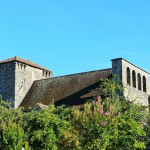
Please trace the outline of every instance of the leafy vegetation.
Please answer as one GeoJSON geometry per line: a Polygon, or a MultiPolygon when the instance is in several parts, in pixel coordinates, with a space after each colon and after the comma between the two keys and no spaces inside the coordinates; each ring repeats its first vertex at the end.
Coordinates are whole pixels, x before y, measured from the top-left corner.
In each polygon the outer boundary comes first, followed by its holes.
{"type": "Polygon", "coordinates": [[[0,150],[22,150],[23,147],[26,150],[94,150],[139,150],[150,149],[150,127],[148,121],[148,113],[146,108],[125,100],[121,94],[123,89],[120,84],[119,84],[113,80],[104,79],[101,83],[101,88],[105,97],[103,99],[99,96],[92,101],[84,105],[84,109],[80,110],[76,108],[68,108],[64,106],[56,107],[50,104],[49,109],[33,110],[28,112],[24,112],[20,109],[14,109],[6,102],[0,100],[0,150]]]}

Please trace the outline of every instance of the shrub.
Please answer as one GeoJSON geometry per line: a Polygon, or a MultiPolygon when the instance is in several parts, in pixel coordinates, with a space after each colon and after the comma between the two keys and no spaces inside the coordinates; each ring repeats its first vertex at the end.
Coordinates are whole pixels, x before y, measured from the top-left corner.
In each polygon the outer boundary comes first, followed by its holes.
{"type": "Polygon", "coordinates": [[[5,102],[1,100],[0,101],[0,149],[3,150],[18,150],[23,148],[21,147],[25,144],[24,141],[24,131],[22,127],[23,122],[22,121],[22,111],[21,113],[20,109],[16,109],[16,110],[11,107],[10,103],[5,102]]]}
{"type": "Polygon", "coordinates": [[[33,111],[24,115],[24,129],[27,141],[29,142],[29,144],[33,149],[40,150],[50,149],[55,150],[60,149],[60,147],[62,144],[62,140],[63,132],[65,131],[69,131],[71,127],[71,124],[69,120],[70,115],[70,109],[65,108],[62,106],[57,108],[53,106],[52,104],[48,110],[45,110],[33,111]]]}

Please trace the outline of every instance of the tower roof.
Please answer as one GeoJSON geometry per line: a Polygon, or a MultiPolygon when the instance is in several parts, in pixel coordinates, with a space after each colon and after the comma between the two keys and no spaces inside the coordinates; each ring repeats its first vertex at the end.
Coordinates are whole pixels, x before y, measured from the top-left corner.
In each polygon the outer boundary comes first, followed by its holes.
{"type": "Polygon", "coordinates": [[[1,64],[17,61],[17,62],[21,62],[25,64],[33,67],[38,68],[42,70],[46,70],[51,72],[53,71],[50,71],[50,70],[43,67],[31,61],[21,58],[17,56],[3,60],[0,61],[0,65],[1,64]]]}

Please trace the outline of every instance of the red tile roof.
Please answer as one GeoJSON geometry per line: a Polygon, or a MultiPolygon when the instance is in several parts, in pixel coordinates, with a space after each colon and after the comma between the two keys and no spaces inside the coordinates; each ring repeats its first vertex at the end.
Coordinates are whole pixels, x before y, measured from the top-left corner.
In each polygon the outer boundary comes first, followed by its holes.
{"type": "Polygon", "coordinates": [[[0,63],[1,64],[17,61],[18,62],[22,62],[23,63],[31,66],[37,68],[44,70],[46,70],[50,71],[50,70],[43,67],[35,63],[25,59],[21,58],[17,56],[7,59],[3,60],[1,60],[0,63]]]}

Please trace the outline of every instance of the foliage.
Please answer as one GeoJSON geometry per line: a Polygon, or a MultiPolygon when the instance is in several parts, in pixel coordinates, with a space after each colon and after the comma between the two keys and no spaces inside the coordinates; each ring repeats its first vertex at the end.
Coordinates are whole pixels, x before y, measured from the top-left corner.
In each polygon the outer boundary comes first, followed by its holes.
{"type": "Polygon", "coordinates": [[[147,118],[147,124],[145,124],[147,125],[143,124],[144,126],[144,130],[146,133],[145,141],[146,143],[146,150],[150,150],[150,115],[148,115],[147,118]]]}
{"type": "Polygon", "coordinates": [[[99,96],[91,102],[84,105],[84,109],[80,110],[76,108],[67,108],[64,106],[56,107],[50,104],[49,109],[44,109],[38,110],[34,109],[28,112],[24,112],[20,109],[13,109],[9,103],[0,100],[0,150],[20,150],[24,147],[25,150],[92,150],[137,150],[141,150],[145,149],[149,150],[150,144],[150,128],[147,117],[147,112],[144,107],[125,100],[122,94],[123,89],[121,85],[114,80],[104,79],[101,83],[101,90],[105,96],[103,99],[99,96]]]}
{"type": "Polygon", "coordinates": [[[59,149],[59,148],[61,144],[62,136],[63,131],[69,130],[71,127],[71,125],[69,119],[70,115],[70,110],[62,106],[57,108],[53,106],[52,104],[48,110],[45,110],[33,111],[24,115],[24,128],[27,140],[28,140],[30,145],[33,149],[40,150],[50,149],[55,150],[59,149]]]}
{"type": "Polygon", "coordinates": [[[14,110],[9,103],[5,102],[1,100],[0,101],[0,149],[9,150],[15,150],[22,149],[24,135],[24,131],[22,127],[22,112],[18,109],[14,110]]]}

